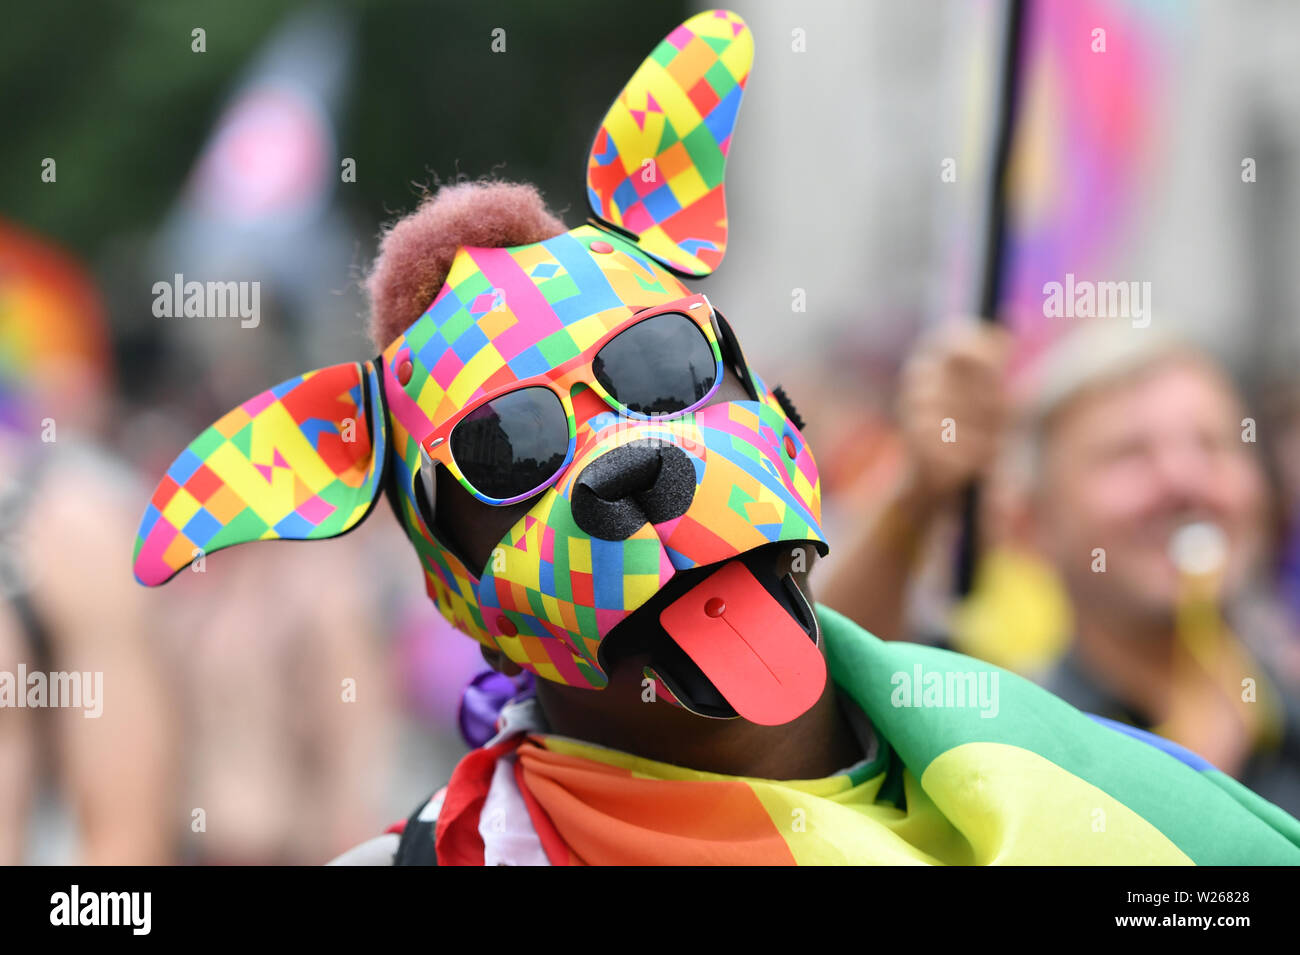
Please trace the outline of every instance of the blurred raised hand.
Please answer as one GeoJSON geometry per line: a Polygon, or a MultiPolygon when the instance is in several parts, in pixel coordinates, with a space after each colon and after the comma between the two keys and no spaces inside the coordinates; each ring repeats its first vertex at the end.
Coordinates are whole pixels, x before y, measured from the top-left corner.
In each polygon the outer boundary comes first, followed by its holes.
{"type": "Polygon", "coordinates": [[[1004,380],[1012,340],[1004,328],[973,320],[958,320],[938,326],[920,340],[902,368],[897,408],[904,449],[904,465],[888,494],[872,499],[849,492],[851,510],[859,516],[845,544],[832,553],[817,598],[884,639],[903,639],[907,591],[919,553],[937,520],[956,511],[963,487],[987,472],[995,460],[1006,425],[1009,405],[1004,380]]]}

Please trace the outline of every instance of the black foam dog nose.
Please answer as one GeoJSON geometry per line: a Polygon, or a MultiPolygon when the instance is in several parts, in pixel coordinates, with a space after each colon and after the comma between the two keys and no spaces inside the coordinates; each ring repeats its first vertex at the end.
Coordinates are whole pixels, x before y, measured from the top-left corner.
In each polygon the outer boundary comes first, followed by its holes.
{"type": "Polygon", "coordinates": [[[621,446],[603,454],[586,466],[576,480],[571,502],[573,518],[583,531],[593,537],[609,540],[625,540],[648,522],[657,524],[681,516],[689,509],[696,489],[695,470],[687,454],[679,447],[659,440],[643,439],[621,446]]]}

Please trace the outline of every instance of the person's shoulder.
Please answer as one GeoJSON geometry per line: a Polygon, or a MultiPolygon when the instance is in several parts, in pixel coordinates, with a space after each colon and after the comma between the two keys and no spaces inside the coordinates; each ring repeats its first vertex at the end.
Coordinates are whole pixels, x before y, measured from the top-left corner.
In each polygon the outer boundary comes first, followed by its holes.
{"type": "Polygon", "coordinates": [[[392,832],[386,832],[346,851],[328,862],[327,865],[350,866],[389,866],[394,864],[400,841],[400,835],[392,832]]]}
{"type": "Polygon", "coordinates": [[[327,865],[351,865],[374,866],[392,865],[413,866],[438,864],[435,843],[435,829],[447,788],[444,786],[422,801],[406,820],[393,825],[383,834],[360,844],[330,861],[327,865]]]}

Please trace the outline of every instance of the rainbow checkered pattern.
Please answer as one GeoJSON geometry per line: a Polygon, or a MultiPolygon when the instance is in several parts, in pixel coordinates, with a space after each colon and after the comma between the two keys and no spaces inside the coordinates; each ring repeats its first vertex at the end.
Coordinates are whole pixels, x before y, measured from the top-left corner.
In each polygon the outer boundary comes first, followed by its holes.
{"type": "Polygon", "coordinates": [[[181,453],[158,485],[142,520],[135,546],[135,575],[142,584],[160,585],[197,557],[245,541],[283,539],[326,539],[350,530],[368,514],[379,491],[386,433],[381,404],[366,398],[377,393],[379,381],[372,363],[338,365],[300,375],[252,398],[211,425],[181,453]]]}
{"type": "Polygon", "coordinates": [[[199,554],[246,541],[335,537],[363,520],[390,479],[406,533],[416,549],[431,598],[454,625],[542,678],[595,689],[608,683],[598,655],[605,636],[680,571],[711,565],[774,542],[809,542],[824,553],[818,471],[803,437],[758,376],[746,370],[756,400],[721,402],[676,419],[634,420],[604,409],[577,420],[573,462],[500,542],[487,568],[468,568],[427,526],[415,499],[423,441],[436,427],[486,393],[547,372],[583,352],[639,311],[690,295],[674,273],[707,275],[722,258],[727,228],[722,183],[731,133],[752,57],[752,36],[732,13],[712,11],[690,18],[655,49],[618,97],[595,138],[587,170],[592,211],[633,238],[589,223],[548,240],[512,248],[460,248],[443,286],[425,313],[374,362],[336,366],[299,376],[248,401],[201,434],[169,469],[145,515],[136,544],[136,576],[147,585],[164,582],[199,554]],[[591,538],[573,520],[570,497],[582,468],[622,444],[648,439],[671,443],[686,453],[695,471],[695,496],[684,514],[616,541],[591,538]],[[344,439],[344,424],[356,421],[352,442],[344,439]],[[411,373],[402,385],[397,372],[409,362],[411,373]]]}
{"type": "Polygon", "coordinates": [[[453,413],[494,388],[537,375],[576,356],[640,309],[687,297],[683,284],[627,240],[587,224],[544,242],[507,249],[462,249],[454,261],[445,286],[424,316],[386,350],[382,359],[391,426],[396,486],[402,490],[404,523],[426,571],[429,593],[452,624],[545,679],[578,686],[602,687],[607,681],[598,661],[599,644],[614,626],[652,597],[677,571],[707,565],[775,541],[813,541],[826,548],[819,522],[820,490],[816,466],[804,440],[756,374],[750,380],[760,400],[711,405],[688,417],[636,422],[609,411],[578,424],[575,457],[566,473],[505,536],[487,568],[467,568],[424,524],[413,498],[422,438],[453,413]],[[592,460],[623,444],[647,438],[670,442],[686,451],[695,467],[697,487],[690,509],[674,521],[642,527],[625,541],[591,539],[573,520],[570,501],[575,479],[592,460]],[[399,383],[396,370],[408,360],[415,369],[406,387],[399,383]],[[787,435],[797,452],[791,459],[782,448],[787,435]],[[592,243],[606,243],[612,252],[591,253],[592,243]]]}
{"type": "Polygon", "coordinates": [[[592,148],[587,171],[589,205],[600,220],[635,235],[640,249],[678,273],[696,277],[710,274],[724,257],[727,226],[723,181],[731,136],[753,58],[753,37],[744,22],[734,13],[719,10],[700,13],[672,31],[641,65],[604,118],[592,148]]]}

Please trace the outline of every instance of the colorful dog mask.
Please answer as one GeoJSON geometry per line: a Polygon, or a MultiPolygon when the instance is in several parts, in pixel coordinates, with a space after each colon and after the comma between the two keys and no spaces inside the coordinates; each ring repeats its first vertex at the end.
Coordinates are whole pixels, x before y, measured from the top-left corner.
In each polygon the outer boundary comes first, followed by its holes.
{"type": "Polygon", "coordinates": [[[594,220],[552,239],[513,248],[460,248],[440,292],[423,315],[376,360],[327,367],[284,382],[233,410],[200,435],[169,468],[144,516],[135,547],[135,574],[145,585],[161,585],[197,556],[249,540],[334,538],[361,523],[386,489],[419,556],[430,597],[455,626],[543,679],[596,690],[607,685],[608,637],[637,609],[658,613],[663,636],[635,649],[650,654],[645,674],[661,697],[704,715],[779,725],[802,714],[821,696],[826,678],[816,622],[797,586],[771,569],[773,545],[808,544],[824,554],[817,469],[787,403],[749,370],[725,321],[704,296],[691,294],[676,276],[707,276],[722,259],[727,238],[723,178],[730,137],[752,59],[752,36],[739,16],[712,10],[689,19],[659,44],[616,99],[597,133],[588,161],[587,188],[594,220]],[[488,504],[518,499],[496,489],[494,456],[511,454],[548,481],[525,514],[501,541],[485,568],[471,567],[435,534],[432,470],[441,465],[488,504]],[[695,344],[696,404],[726,363],[754,397],[653,414],[625,400],[633,387],[610,376],[635,374],[637,340],[624,339],[621,364],[607,347],[610,339],[667,318],[695,344]],[[535,426],[503,429],[507,393],[538,419],[535,426]],[[567,426],[568,446],[533,451],[543,433],[567,426]],[[462,468],[470,447],[483,459],[462,468]]]}

